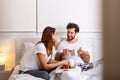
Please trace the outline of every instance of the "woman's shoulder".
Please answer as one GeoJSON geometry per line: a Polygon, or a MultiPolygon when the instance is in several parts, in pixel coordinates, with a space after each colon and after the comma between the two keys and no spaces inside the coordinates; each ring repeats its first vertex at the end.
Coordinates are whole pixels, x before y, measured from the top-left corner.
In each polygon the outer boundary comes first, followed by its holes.
{"type": "Polygon", "coordinates": [[[44,43],[40,42],[42,43],[38,43],[37,42],[36,47],[45,47],[44,43]]]}
{"type": "Polygon", "coordinates": [[[37,45],[36,43],[35,49],[35,53],[39,53],[37,52],[42,53],[46,53],[46,49],[44,45],[44,43],[38,43],[37,45]]]}
{"type": "Polygon", "coordinates": [[[36,46],[43,46],[45,44],[41,42],[39,43],[37,43],[36,46]]]}

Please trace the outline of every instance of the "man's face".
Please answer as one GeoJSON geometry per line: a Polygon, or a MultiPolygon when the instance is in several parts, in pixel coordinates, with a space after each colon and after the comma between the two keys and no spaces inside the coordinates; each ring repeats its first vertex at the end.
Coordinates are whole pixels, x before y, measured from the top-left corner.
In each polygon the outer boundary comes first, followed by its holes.
{"type": "Polygon", "coordinates": [[[75,30],[75,28],[69,28],[71,29],[67,29],[67,40],[70,41],[74,39],[76,35],[75,30]]]}

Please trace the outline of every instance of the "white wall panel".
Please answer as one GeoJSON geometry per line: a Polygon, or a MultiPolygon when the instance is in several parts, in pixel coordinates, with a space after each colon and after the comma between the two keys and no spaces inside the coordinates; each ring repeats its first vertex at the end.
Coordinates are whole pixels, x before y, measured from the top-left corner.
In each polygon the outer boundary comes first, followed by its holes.
{"type": "Polygon", "coordinates": [[[38,25],[40,33],[44,28],[49,25],[55,27],[60,31],[58,32],[65,32],[65,28],[67,24],[67,23],[71,22],[75,22],[76,23],[81,27],[81,31],[86,32],[98,32],[102,30],[102,24],[101,20],[102,16],[102,4],[101,0],[38,0],[38,25]]]}
{"type": "Polygon", "coordinates": [[[0,8],[0,31],[36,31],[36,0],[0,0],[0,5],[1,3],[0,8]]]}

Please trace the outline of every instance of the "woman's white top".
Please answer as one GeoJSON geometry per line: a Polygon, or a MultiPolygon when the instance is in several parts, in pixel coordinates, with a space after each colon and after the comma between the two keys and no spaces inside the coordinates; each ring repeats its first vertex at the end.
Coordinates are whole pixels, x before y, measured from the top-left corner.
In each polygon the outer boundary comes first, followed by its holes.
{"type": "Polygon", "coordinates": [[[27,50],[25,52],[20,62],[20,69],[21,71],[34,70],[38,70],[42,68],[42,66],[41,66],[39,61],[38,58],[37,54],[44,54],[45,56],[46,61],[48,62],[50,58],[55,59],[55,55],[56,51],[55,52],[55,47],[53,47],[52,51],[52,55],[49,55],[48,57],[45,45],[42,43],[40,43],[38,44],[34,46],[33,46],[27,50]]]}

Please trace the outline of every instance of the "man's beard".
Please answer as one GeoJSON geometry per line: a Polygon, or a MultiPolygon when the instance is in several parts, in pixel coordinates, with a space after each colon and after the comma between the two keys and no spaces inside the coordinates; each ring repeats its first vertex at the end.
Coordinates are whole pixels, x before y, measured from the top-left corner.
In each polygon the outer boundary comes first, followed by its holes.
{"type": "Polygon", "coordinates": [[[68,35],[67,38],[68,41],[72,41],[75,37],[75,36],[71,38],[70,39],[68,35]]]}

